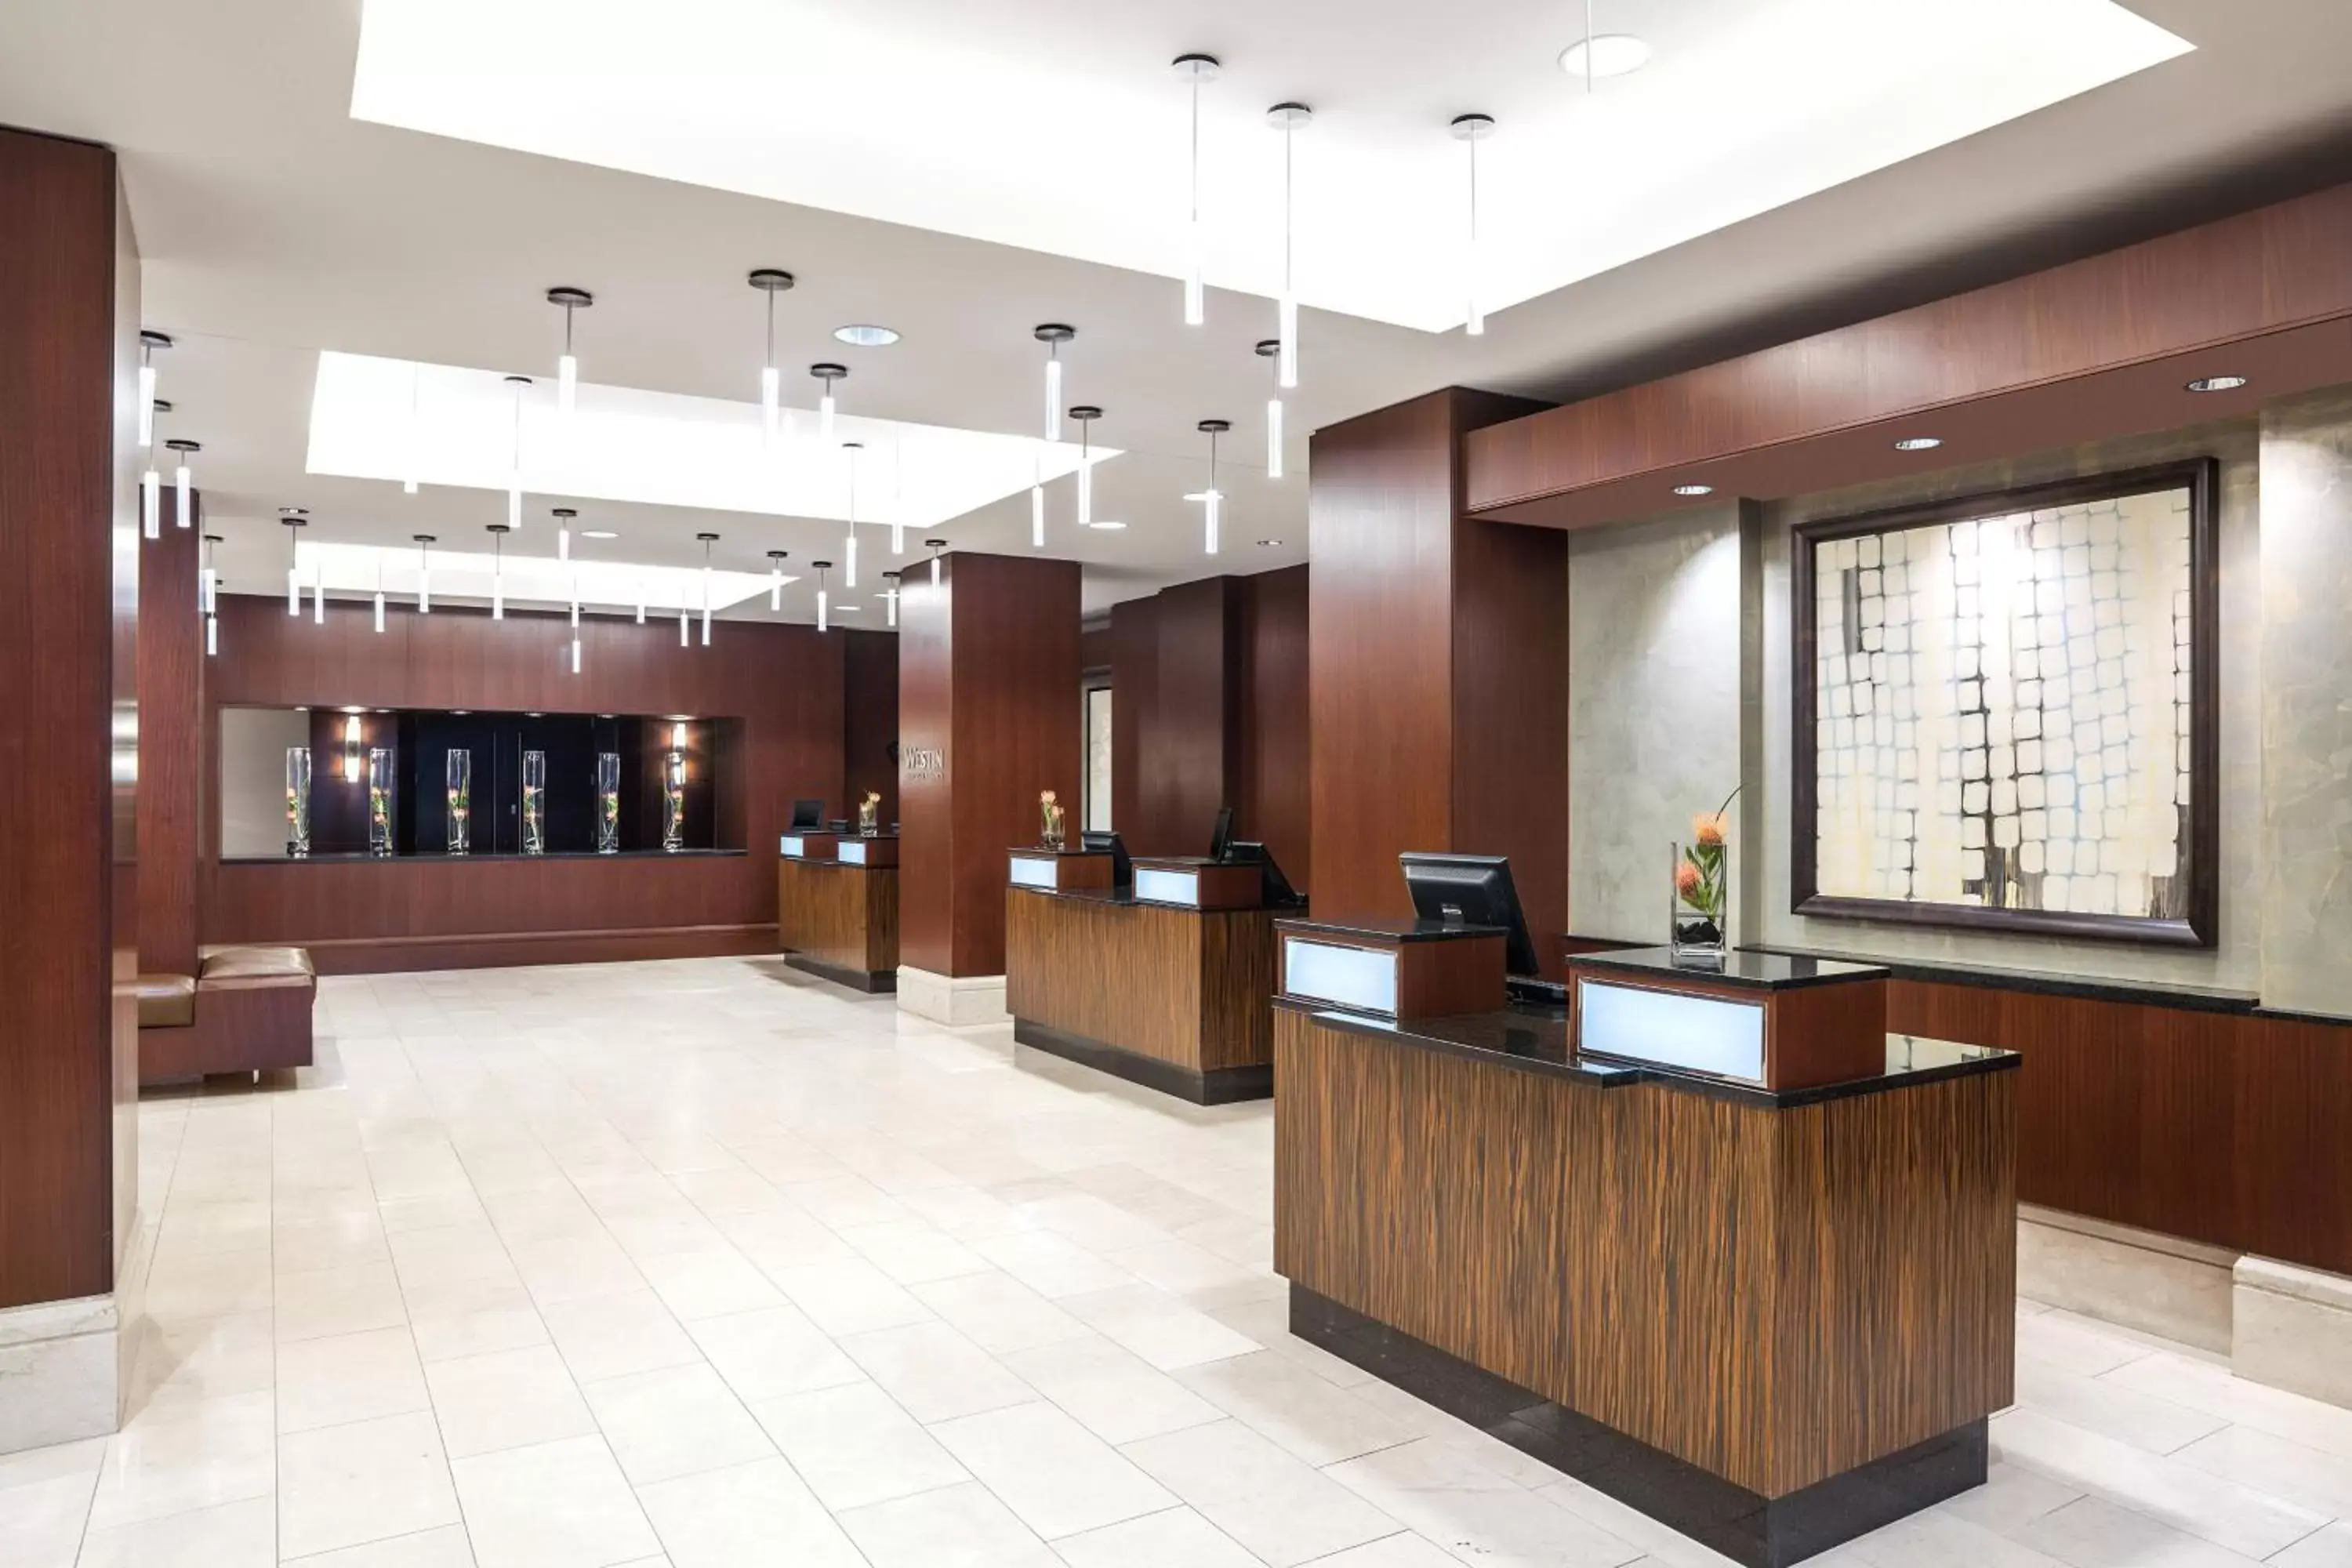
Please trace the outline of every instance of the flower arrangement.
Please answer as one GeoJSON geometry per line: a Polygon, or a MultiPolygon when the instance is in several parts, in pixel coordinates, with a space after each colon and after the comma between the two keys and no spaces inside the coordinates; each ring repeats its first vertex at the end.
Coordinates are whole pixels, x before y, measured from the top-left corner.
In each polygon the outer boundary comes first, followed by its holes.
{"type": "Polygon", "coordinates": [[[867,790],[858,805],[858,825],[861,837],[872,837],[878,836],[878,806],[881,796],[878,791],[867,790]]]}
{"type": "Polygon", "coordinates": [[[1716,811],[1694,816],[1689,845],[1675,847],[1670,924],[1670,945],[1676,963],[1720,966],[1727,951],[1727,894],[1728,890],[1727,809],[1739,791],[1737,786],[1716,811]]]}
{"type": "Polygon", "coordinates": [[[1056,850],[1062,848],[1066,842],[1064,808],[1058,802],[1056,791],[1048,789],[1040,792],[1041,825],[1040,847],[1056,850]]]}

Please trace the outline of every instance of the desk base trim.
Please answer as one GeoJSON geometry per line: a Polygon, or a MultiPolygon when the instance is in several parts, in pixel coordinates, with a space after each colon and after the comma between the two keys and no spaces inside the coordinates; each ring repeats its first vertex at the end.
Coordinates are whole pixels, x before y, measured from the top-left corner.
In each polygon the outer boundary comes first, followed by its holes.
{"type": "Polygon", "coordinates": [[[897,970],[870,971],[834,963],[799,952],[789,952],[783,961],[789,967],[835,984],[869,994],[894,994],[898,987],[897,970]]]}
{"type": "Polygon", "coordinates": [[[1199,1071],[1086,1037],[1016,1017],[1013,1023],[1015,1042],[1204,1107],[1272,1097],[1273,1067],[1265,1064],[1199,1071]]]}
{"type": "Polygon", "coordinates": [[[1296,1283],[1290,1286],[1289,1329],[1294,1333],[1748,1568],[1784,1568],[1986,1482],[1989,1426],[1983,1418],[1779,1499],[1768,1498],[1728,1482],[1296,1283]]]}

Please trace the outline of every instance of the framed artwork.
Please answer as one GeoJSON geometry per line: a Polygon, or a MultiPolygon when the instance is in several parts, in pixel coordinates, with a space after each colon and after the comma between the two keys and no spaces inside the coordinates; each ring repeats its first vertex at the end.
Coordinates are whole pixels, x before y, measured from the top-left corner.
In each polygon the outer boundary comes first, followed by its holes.
{"type": "Polygon", "coordinates": [[[2201,459],[1799,526],[1792,543],[1793,710],[1792,909],[1799,914],[2189,946],[2214,945],[2218,912],[2216,461],[2201,459]]]}

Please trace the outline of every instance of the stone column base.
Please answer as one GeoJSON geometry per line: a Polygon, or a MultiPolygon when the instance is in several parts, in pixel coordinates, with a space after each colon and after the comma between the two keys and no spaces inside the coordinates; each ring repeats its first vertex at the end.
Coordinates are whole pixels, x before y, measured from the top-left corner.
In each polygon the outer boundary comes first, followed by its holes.
{"type": "Polygon", "coordinates": [[[2240,1255],[2224,1248],[2032,1205],[2020,1205],[2017,1292],[2023,1298],[2220,1353],[2228,1354],[2231,1345],[2231,1270],[2240,1255]]]}
{"type": "Polygon", "coordinates": [[[38,1304],[0,1311],[0,1454],[110,1434],[117,1430],[123,1361],[117,1302],[112,1294],[38,1304]]]}
{"type": "Polygon", "coordinates": [[[2235,1262],[2231,1365],[2238,1376],[2352,1408],[2352,1279],[2248,1255],[2235,1262]]]}
{"type": "Polygon", "coordinates": [[[898,968],[897,994],[899,1008],[934,1022],[956,1027],[1009,1023],[1005,1004],[1005,980],[1003,975],[952,977],[903,964],[898,968]]]}

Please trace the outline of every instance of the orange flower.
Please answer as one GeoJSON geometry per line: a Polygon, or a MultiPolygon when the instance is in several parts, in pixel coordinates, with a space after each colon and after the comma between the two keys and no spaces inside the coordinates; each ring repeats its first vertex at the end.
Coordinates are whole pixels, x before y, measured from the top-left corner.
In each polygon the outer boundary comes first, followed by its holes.
{"type": "Polygon", "coordinates": [[[1702,883],[1702,873],[1700,868],[1694,862],[1685,858],[1678,865],[1674,878],[1677,893],[1686,899],[1696,893],[1702,883]]]}
{"type": "Polygon", "coordinates": [[[1723,846],[1727,826],[1722,813],[1696,815],[1693,820],[1693,837],[1699,846],[1712,847],[1723,846]]]}

